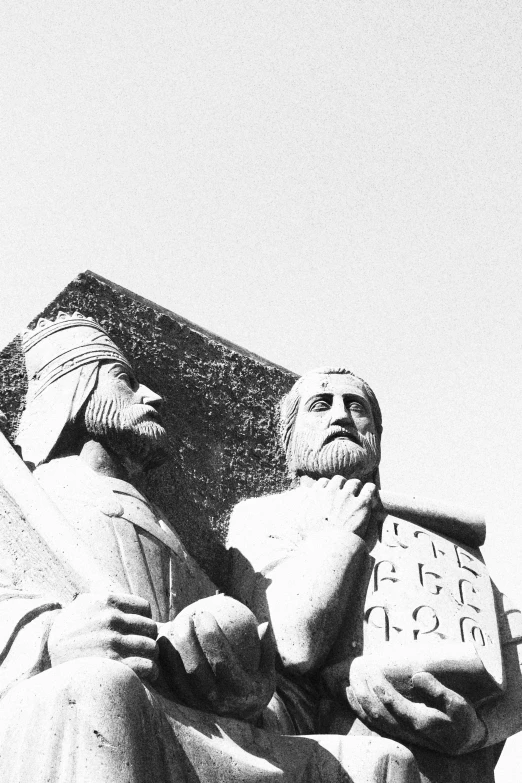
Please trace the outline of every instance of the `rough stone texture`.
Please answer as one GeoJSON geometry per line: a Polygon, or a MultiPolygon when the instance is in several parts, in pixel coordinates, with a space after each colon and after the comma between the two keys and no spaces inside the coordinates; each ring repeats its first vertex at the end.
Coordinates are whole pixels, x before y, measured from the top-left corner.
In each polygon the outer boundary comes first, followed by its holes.
{"type": "MultiPolygon", "coordinates": [[[[29,325],[33,327],[38,317],[54,317],[60,309],[71,313],[77,310],[101,323],[131,361],[139,379],[164,397],[163,415],[172,445],[172,461],[151,475],[149,495],[168,515],[187,548],[219,586],[225,586],[227,569],[224,545],[229,511],[240,499],[280,490],[286,486],[284,462],[276,441],[276,411],[278,401],[296,379],[294,374],[213,335],[169,311],[90,272],[85,272],[72,281],[29,325]]],[[[0,353],[0,407],[7,415],[10,433],[14,433],[24,402],[27,380],[18,337],[0,353]]]]}

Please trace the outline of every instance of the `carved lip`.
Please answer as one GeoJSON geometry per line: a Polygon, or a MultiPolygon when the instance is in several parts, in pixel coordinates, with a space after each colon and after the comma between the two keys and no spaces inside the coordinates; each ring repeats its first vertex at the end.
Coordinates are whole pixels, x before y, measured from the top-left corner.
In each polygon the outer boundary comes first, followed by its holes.
{"type": "Polygon", "coordinates": [[[147,414],[147,418],[151,419],[160,424],[164,424],[162,418],[160,414],[157,410],[153,409],[151,409],[151,411],[147,414]]]}
{"type": "Polygon", "coordinates": [[[358,437],[350,431],[340,427],[336,427],[334,430],[327,435],[322,445],[326,445],[337,439],[345,439],[358,445],[360,445],[358,437]]]}
{"type": "Polygon", "coordinates": [[[161,416],[159,412],[153,407],[148,405],[142,405],[143,409],[138,418],[138,421],[154,421],[159,424],[163,426],[163,421],[161,416]]]}

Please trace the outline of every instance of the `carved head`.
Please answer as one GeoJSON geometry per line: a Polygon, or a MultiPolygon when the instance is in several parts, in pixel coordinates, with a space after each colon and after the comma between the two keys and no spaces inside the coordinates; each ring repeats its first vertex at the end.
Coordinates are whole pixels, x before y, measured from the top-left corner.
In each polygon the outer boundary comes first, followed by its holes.
{"type": "Polygon", "coordinates": [[[100,325],[78,313],[71,316],[60,312],[55,321],[41,319],[34,330],[27,330],[21,338],[29,380],[26,408],[21,418],[16,442],[20,446],[24,460],[36,466],[46,461],[58,447],[66,432],[85,432],[103,442],[123,459],[132,458],[148,468],[161,463],[167,455],[164,448],[166,435],[157,411],[161,398],[137,382],[130,364],[100,325]]]}
{"type": "Polygon", "coordinates": [[[87,434],[100,441],[120,457],[129,468],[131,464],[150,469],[163,463],[168,455],[166,448],[167,437],[159,412],[162,398],[144,385],[138,382],[133,372],[127,365],[117,360],[117,362],[103,362],[99,367],[97,383],[87,402],[84,415],[84,425],[87,434]]]}
{"type": "Polygon", "coordinates": [[[347,478],[375,479],[380,460],[380,440],[382,432],[382,419],[380,409],[374,393],[366,382],[345,368],[320,368],[303,375],[282,400],[280,408],[280,436],[291,476],[309,475],[315,478],[341,475],[347,478]]]}

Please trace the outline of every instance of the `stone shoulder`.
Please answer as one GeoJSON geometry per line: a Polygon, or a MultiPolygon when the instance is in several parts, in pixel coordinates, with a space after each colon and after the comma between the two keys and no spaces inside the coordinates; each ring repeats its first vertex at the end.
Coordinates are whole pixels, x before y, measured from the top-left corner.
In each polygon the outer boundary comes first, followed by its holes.
{"type": "Polygon", "coordinates": [[[294,505],[296,498],[296,490],[288,490],[281,493],[274,493],[246,499],[241,501],[233,508],[230,519],[231,527],[234,527],[240,519],[242,523],[255,520],[256,524],[273,519],[275,515],[279,516],[287,509],[294,505]]]}
{"type": "Polygon", "coordinates": [[[296,490],[292,489],[282,492],[263,495],[242,500],[237,503],[233,510],[234,511],[239,510],[243,511],[261,508],[266,509],[283,506],[293,501],[296,490]]]}
{"type": "Polygon", "coordinates": [[[239,502],[234,508],[231,515],[227,540],[228,546],[233,546],[248,539],[251,543],[255,540],[263,539],[270,533],[280,528],[281,521],[287,518],[295,504],[296,490],[288,490],[284,492],[266,495],[247,499],[239,502]]]}

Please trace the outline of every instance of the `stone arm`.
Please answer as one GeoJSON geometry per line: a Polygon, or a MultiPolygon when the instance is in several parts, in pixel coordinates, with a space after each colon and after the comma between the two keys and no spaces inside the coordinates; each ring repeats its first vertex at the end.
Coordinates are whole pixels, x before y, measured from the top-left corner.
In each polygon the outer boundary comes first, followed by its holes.
{"type": "Polygon", "coordinates": [[[0,595],[0,698],[15,684],[49,668],[50,663],[47,651],[47,642],[52,623],[61,608],[55,601],[14,590],[4,589],[0,595]]]}
{"type": "Polygon", "coordinates": [[[280,657],[284,667],[302,674],[316,669],[325,659],[338,634],[349,604],[350,594],[359,573],[359,564],[365,554],[363,541],[349,531],[333,531],[323,535],[316,533],[302,543],[283,561],[265,574],[270,581],[266,591],[266,596],[272,627],[280,657]]]}
{"type": "MultiPolygon", "coordinates": [[[[358,495],[344,512],[348,523],[318,525],[315,520],[305,529],[296,530],[285,518],[284,504],[280,508],[268,498],[247,501],[238,505],[232,514],[229,533],[229,547],[234,547],[232,572],[233,592],[254,611],[260,622],[269,619],[283,667],[301,674],[317,669],[325,659],[337,636],[349,606],[353,588],[360,574],[360,566],[367,556],[367,550],[362,538],[353,530],[360,530],[356,523],[364,526],[371,510],[371,494],[358,495]]],[[[319,519],[331,521],[332,514],[323,508],[315,511],[319,519]]],[[[308,511],[315,501],[311,497],[308,511]]],[[[297,490],[302,496],[305,490],[297,490]]]]}

